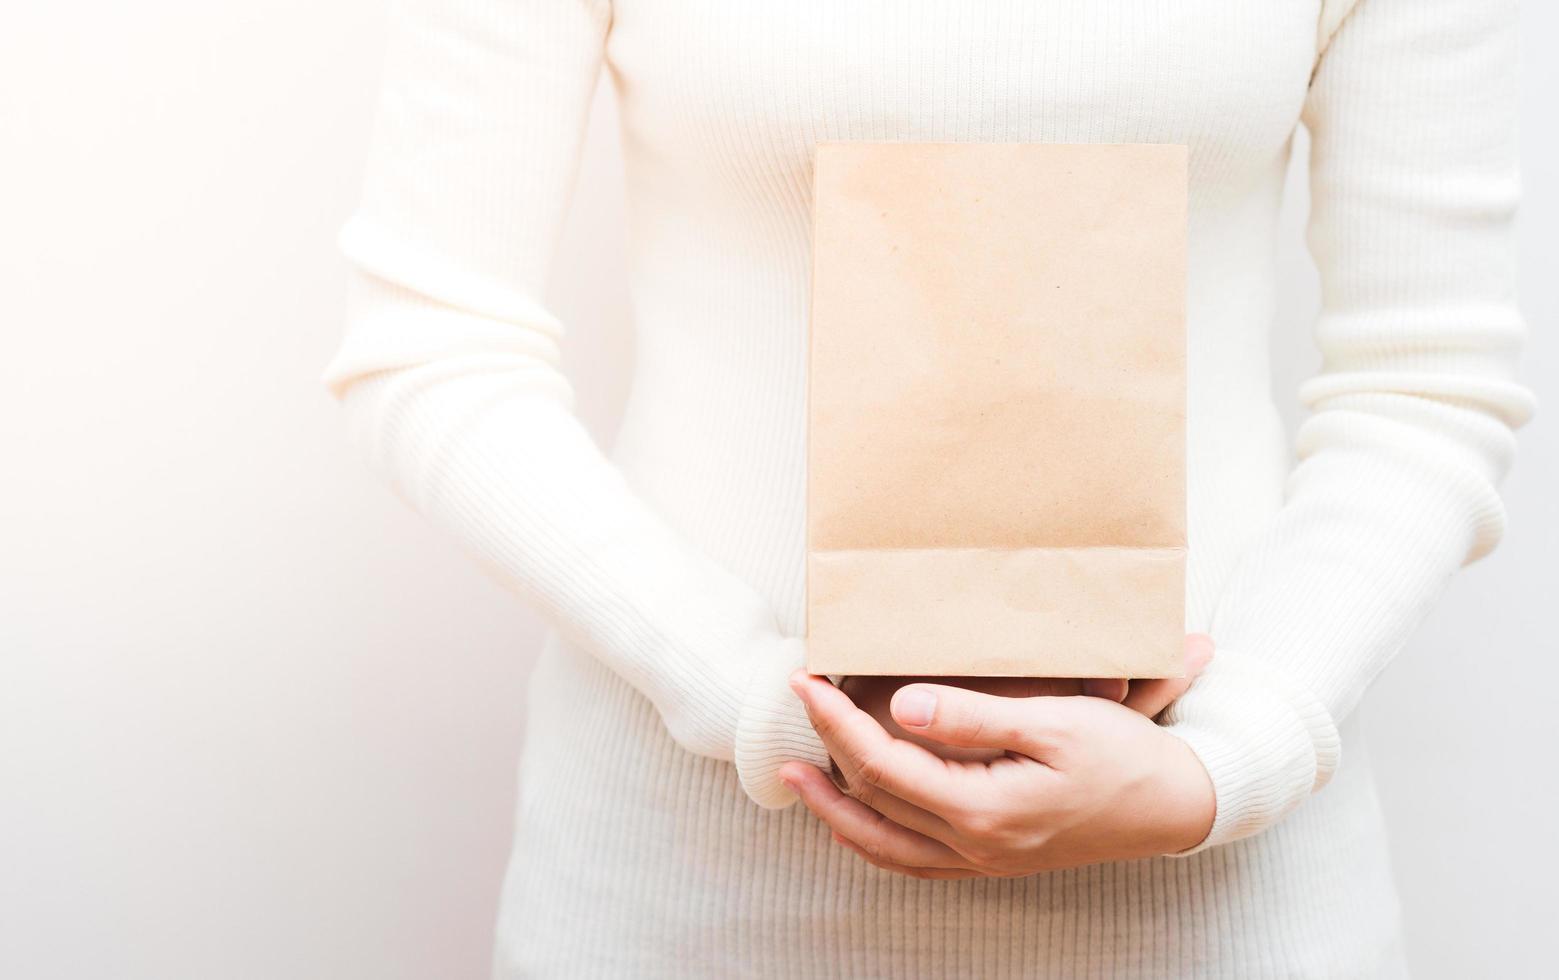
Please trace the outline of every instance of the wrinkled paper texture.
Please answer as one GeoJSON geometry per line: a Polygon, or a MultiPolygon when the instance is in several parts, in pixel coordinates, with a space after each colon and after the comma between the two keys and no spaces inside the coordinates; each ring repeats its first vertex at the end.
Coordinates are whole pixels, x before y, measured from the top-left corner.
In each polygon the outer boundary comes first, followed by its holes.
{"type": "Polygon", "coordinates": [[[812,300],[808,374],[807,589],[808,668],[818,674],[1151,677],[1178,676],[1184,635],[1185,513],[1185,321],[1187,160],[1184,146],[1163,144],[991,144],[847,142],[818,144],[815,173],[812,300]]]}

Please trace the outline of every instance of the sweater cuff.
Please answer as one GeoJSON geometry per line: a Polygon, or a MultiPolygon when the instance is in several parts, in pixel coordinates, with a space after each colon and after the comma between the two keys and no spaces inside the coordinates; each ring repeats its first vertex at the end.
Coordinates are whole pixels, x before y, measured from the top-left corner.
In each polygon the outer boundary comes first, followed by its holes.
{"type": "Polygon", "coordinates": [[[743,698],[735,742],[735,762],[741,785],[749,797],[762,807],[776,809],[790,806],[799,798],[778,780],[778,770],[787,761],[800,761],[828,771],[832,761],[809,719],[804,706],[788,685],[789,675],[805,663],[805,641],[798,637],[777,637],[774,644],[760,653],[743,698]]]}
{"type": "Polygon", "coordinates": [[[1186,856],[1257,833],[1276,823],[1329,780],[1339,761],[1341,739],[1330,713],[1312,694],[1261,661],[1241,651],[1221,649],[1207,670],[1163,716],[1165,728],[1191,746],[1211,777],[1216,796],[1216,816],[1210,832],[1200,844],[1170,856],[1186,856]]]}

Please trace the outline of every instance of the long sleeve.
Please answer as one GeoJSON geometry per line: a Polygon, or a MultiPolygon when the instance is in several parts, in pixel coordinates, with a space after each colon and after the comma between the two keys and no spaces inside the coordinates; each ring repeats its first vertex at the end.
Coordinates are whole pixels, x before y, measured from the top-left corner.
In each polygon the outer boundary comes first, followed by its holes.
{"type": "Polygon", "coordinates": [[[783,806],[795,801],[774,774],[788,758],[826,765],[827,756],[785,680],[803,661],[803,640],[781,634],[774,610],[752,587],[694,548],[639,498],[574,415],[571,383],[558,367],[562,326],[539,302],[574,180],[589,103],[600,72],[611,13],[604,0],[411,0],[396,10],[361,202],[339,236],[353,276],[346,334],[321,380],[344,406],[355,441],[371,465],[412,507],[446,530],[567,637],[596,656],[650,699],[676,741],[693,753],[735,762],[744,789],[761,806],[783,806]]]}
{"type": "Polygon", "coordinates": [[[1516,359],[1526,328],[1516,302],[1512,221],[1519,194],[1516,143],[1516,18],[1512,3],[1483,0],[1360,0],[1344,12],[1329,4],[1322,22],[1322,46],[1302,115],[1312,139],[1309,244],[1321,275],[1323,308],[1315,331],[1324,366],[1299,392],[1310,413],[1296,436],[1296,456],[1279,513],[1237,564],[1216,605],[1211,630],[1220,650],[1212,668],[1166,716],[1165,723],[1195,748],[1212,777],[1219,803],[1212,833],[1195,851],[1260,832],[1325,784],[1341,757],[1337,726],[1422,620],[1453,572],[1491,552],[1503,533],[1504,513],[1497,487],[1512,461],[1514,432],[1533,412],[1533,396],[1516,379],[1516,359]]]}

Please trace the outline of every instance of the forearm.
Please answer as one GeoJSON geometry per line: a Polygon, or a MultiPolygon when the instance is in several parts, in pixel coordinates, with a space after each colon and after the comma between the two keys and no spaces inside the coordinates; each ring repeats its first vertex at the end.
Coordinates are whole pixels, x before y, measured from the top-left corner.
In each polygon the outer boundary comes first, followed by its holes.
{"type": "Polygon", "coordinates": [[[1324,308],[1315,333],[1324,368],[1299,391],[1312,414],[1300,429],[1283,507],[1240,560],[1221,593],[1210,627],[1221,651],[1211,670],[1165,718],[1197,750],[1219,787],[1219,815],[1207,846],[1261,831],[1326,782],[1341,756],[1336,727],[1417,628],[1456,570],[1493,550],[1503,531],[1503,508],[1497,488],[1512,460],[1515,430],[1531,415],[1533,398],[1514,378],[1524,325],[1515,300],[1511,219],[1518,197],[1514,135],[1514,13],[1506,4],[1454,0],[1359,0],[1337,28],[1315,74],[1304,116],[1312,134],[1310,243],[1321,272],[1324,308]]]}
{"type": "MultiPolygon", "coordinates": [[[[687,543],[641,500],[572,412],[568,388],[545,357],[513,351],[454,354],[336,382],[356,440],[376,472],[419,512],[453,535],[503,581],[574,642],[598,657],[652,701],[675,739],[692,752],[730,761],[743,751],[744,780],[759,803],[787,803],[789,796],[761,772],[766,754],[812,759],[804,714],[784,683],[784,675],[801,664],[800,642],[781,635],[771,606],[754,589],[687,543]]],[[[383,337],[390,328],[374,319],[449,315],[447,308],[363,276],[353,301],[353,334],[383,337]]]]}

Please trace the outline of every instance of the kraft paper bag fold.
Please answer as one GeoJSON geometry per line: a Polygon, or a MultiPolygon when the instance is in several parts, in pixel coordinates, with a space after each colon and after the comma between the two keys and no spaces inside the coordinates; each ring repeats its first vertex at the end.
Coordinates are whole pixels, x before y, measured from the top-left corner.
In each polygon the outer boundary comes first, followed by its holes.
{"type": "Polygon", "coordinates": [[[1121,677],[1179,676],[1185,624],[1185,316],[1187,160],[1184,146],[1157,144],[984,144],[820,143],[816,151],[811,322],[808,371],[807,596],[808,668],[824,674],[1121,677]]]}

